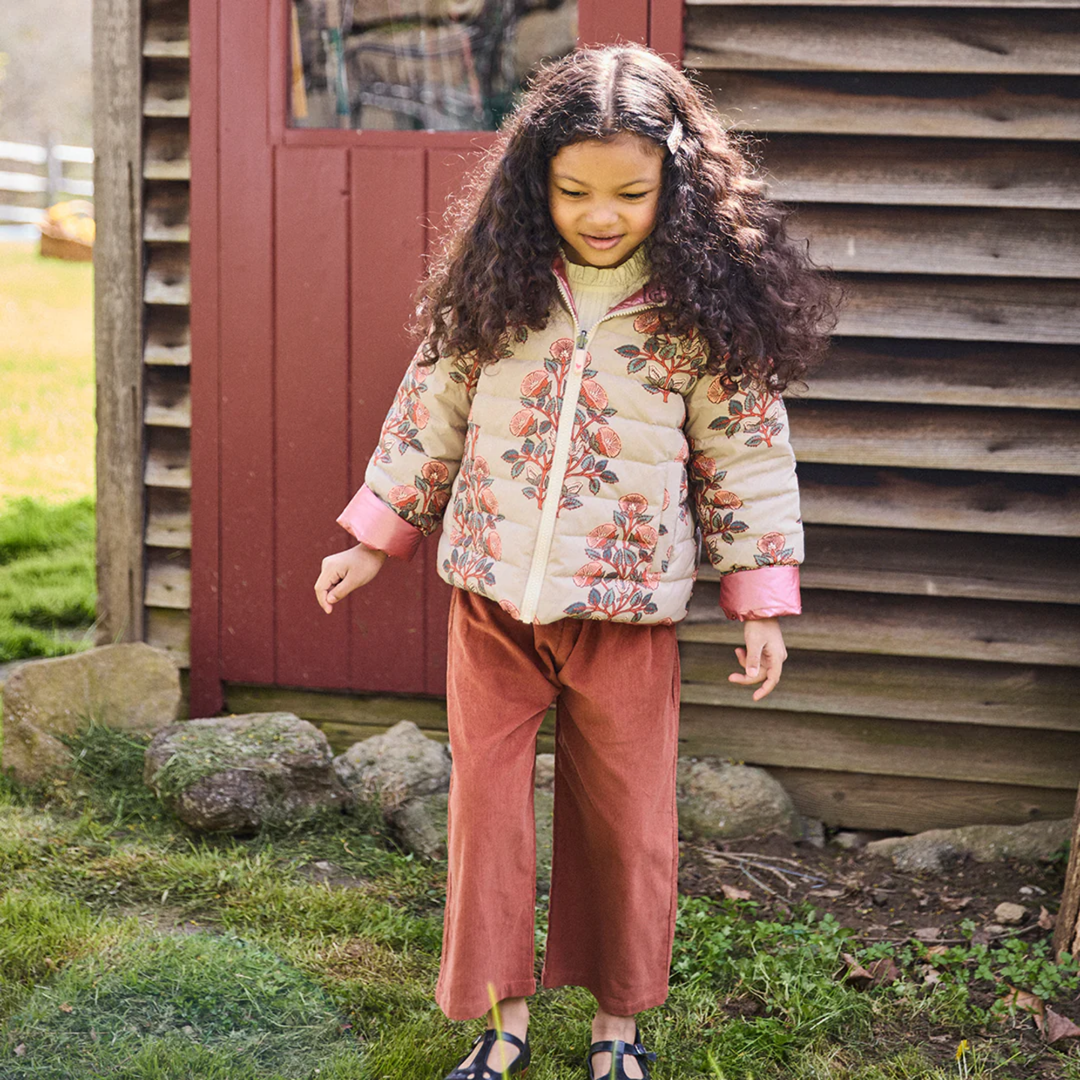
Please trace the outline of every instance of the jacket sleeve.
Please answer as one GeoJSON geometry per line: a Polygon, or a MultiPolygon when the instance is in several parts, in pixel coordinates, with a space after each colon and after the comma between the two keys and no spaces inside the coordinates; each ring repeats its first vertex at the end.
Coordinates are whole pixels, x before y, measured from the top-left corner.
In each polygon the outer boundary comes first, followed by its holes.
{"type": "Polygon", "coordinates": [[[686,432],[690,449],[688,468],[693,505],[711,563],[721,574],[720,605],[730,619],[742,620],[800,614],[799,566],[803,558],[803,535],[794,455],[790,444],[787,412],[781,397],[744,378],[735,389],[724,388],[719,376],[700,378],[687,395],[686,432]]]}
{"type": "Polygon", "coordinates": [[[463,362],[440,359],[434,367],[421,367],[418,363],[421,353],[418,347],[381,428],[377,445],[368,463],[364,482],[337,520],[358,541],[393,556],[410,559],[424,536],[434,532],[439,525],[461,462],[476,373],[463,362]]]}

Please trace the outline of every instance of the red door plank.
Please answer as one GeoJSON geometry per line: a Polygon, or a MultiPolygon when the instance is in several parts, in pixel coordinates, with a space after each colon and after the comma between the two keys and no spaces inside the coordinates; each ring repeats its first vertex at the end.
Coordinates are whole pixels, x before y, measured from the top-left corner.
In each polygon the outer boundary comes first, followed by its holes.
{"type": "Polygon", "coordinates": [[[649,0],[581,0],[579,7],[579,19],[578,42],[583,45],[589,45],[622,42],[635,42],[646,44],[649,39],[649,0]]]}
{"type": "Polygon", "coordinates": [[[266,124],[268,5],[222,3],[220,13],[220,296],[220,451],[221,671],[224,679],[272,683],[274,643],[272,423],[273,290],[272,161],[266,124]]]}
{"type": "MultiPolygon", "coordinates": [[[[420,149],[353,149],[350,160],[350,241],[351,259],[350,300],[350,381],[349,386],[351,450],[350,495],[361,485],[384,418],[416,346],[405,330],[413,312],[412,295],[423,273],[424,233],[424,151],[420,149]]],[[[347,618],[350,631],[350,686],[367,691],[418,692],[425,688],[425,586],[427,543],[410,562],[389,558],[373,583],[351,594],[333,618],[341,624],[347,618]]],[[[340,528],[333,548],[347,548],[353,540],[340,528]]],[[[332,521],[345,503],[322,513],[332,521]]]]}
{"type": "Polygon", "coordinates": [[[649,0],[649,45],[681,68],[684,49],[683,25],[685,5],[685,0],[649,0]]]}
{"type": "Polygon", "coordinates": [[[349,687],[347,622],[326,616],[316,604],[313,587],[323,557],[338,545],[341,532],[334,519],[349,497],[348,264],[348,157],[339,148],[278,149],[275,156],[275,419],[274,460],[276,495],[274,515],[276,684],[321,688],[349,687]]]}
{"type": "Polygon", "coordinates": [[[219,388],[218,319],[218,39],[217,4],[194,4],[190,12],[192,113],[190,130],[192,170],[190,220],[193,240],[191,246],[191,341],[194,360],[191,366],[192,415],[191,448],[192,494],[191,611],[189,704],[191,716],[213,716],[222,706],[219,654],[219,438],[218,415],[219,388]]]}

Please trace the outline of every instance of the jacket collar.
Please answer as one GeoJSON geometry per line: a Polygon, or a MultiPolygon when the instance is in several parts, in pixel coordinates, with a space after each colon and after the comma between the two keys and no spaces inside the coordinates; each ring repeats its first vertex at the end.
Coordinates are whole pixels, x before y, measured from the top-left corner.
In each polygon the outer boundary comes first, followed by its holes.
{"type": "MultiPolygon", "coordinates": [[[[606,313],[605,317],[631,309],[646,306],[661,306],[666,301],[667,293],[660,285],[650,280],[642,287],[621,301],[606,313]]],[[[571,311],[576,321],[577,313],[573,303],[573,295],[566,271],[564,257],[560,249],[555,255],[552,262],[552,271],[562,286],[561,293],[570,306],[571,311]]]]}

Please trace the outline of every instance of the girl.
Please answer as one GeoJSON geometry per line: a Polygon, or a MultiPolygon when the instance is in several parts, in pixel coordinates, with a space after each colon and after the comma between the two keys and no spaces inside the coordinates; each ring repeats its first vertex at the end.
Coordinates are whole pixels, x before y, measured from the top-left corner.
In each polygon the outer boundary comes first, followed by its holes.
{"type": "Polygon", "coordinates": [[[579,50],[541,71],[479,170],[438,261],[420,292],[416,332],[423,338],[383,426],[362,486],[338,520],[359,543],[324,560],[315,591],[324,611],[375,576],[387,556],[407,557],[440,523],[439,572],[451,585],[447,704],[452,766],[449,800],[447,902],[436,1000],[448,1019],[475,1019],[495,1000],[485,1031],[446,1080],[480,1080],[524,1070],[529,1060],[527,999],[534,991],[535,844],[533,804],[536,732],[553,698],[557,707],[552,881],[542,986],[582,985],[597,998],[587,1076],[647,1077],[650,1059],[634,1017],[666,1000],[676,911],[678,842],[675,794],[679,685],[676,623],[686,615],[702,541],[721,577],[720,604],[729,618],[743,621],[745,642],[730,678],[763,699],[777,684],[786,654],[777,617],[798,614],[802,529],[782,391],[822,356],[835,314],[830,282],[785,234],[784,214],[766,199],[738,145],[693,82],[647,48],[617,46],[579,50]]]}

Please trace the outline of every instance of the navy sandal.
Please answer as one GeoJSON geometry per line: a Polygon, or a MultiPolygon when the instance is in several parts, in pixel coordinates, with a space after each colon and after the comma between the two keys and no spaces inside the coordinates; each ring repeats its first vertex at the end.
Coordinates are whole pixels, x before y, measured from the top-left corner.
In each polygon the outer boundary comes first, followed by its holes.
{"type": "MultiPolygon", "coordinates": [[[[463,1057],[462,1062],[466,1059],[478,1043],[483,1043],[483,1047],[477,1054],[475,1059],[467,1066],[459,1064],[453,1071],[446,1076],[444,1080],[498,1080],[503,1075],[502,1070],[488,1064],[488,1058],[499,1037],[496,1028],[489,1028],[476,1037],[469,1052],[463,1057]]],[[[519,1047],[520,1053],[506,1069],[507,1075],[525,1071],[529,1065],[531,1053],[527,1034],[524,1042],[508,1031],[503,1031],[501,1038],[519,1047]]]]}
{"type": "Polygon", "coordinates": [[[642,1045],[639,1029],[635,1024],[634,1042],[630,1043],[619,1039],[593,1042],[585,1058],[585,1065],[589,1080],[606,1080],[610,1077],[614,1080],[632,1080],[627,1075],[623,1066],[623,1060],[625,1053],[638,1058],[644,1080],[650,1080],[650,1072],[646,1061],[656,1061],[657,1054],[648,1050],[642,1045]],[[614,1072],[610,1069],[600,1077],[594,1077],[592,1071],[592,1058],[594,1054],[606,1051],[611,1053],[614,1072]]]}

